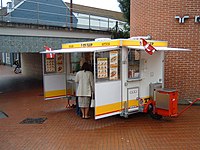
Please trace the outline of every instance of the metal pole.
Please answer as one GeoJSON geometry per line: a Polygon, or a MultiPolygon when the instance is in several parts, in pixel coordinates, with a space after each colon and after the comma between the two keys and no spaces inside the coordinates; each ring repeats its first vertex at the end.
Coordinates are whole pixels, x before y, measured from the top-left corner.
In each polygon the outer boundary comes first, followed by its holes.
{"type": "Polygon", "coordinates": [[[70,0],[70,30],[72,30],[73,24],[73,17],[72,13],[73,9],[73,0],[70,0]]]}
{"type": "Polygon", "coordinates": [[[118,21],[116,21],[116,34],[118,31],[118,21]]]}
{"type": "Polygon", "coordinates": [[[39,2],[37,2],[37,23],[39,26],[39,2]]]}
{"type": "Polygon", "coordinates": [[[109,30],[109,17],[108,19],[108,32],[109,30]]]}
{"type": "Polygon", "coordinates": [[[91,28],[91,24],[90,15],[89,13],[89,30],[91,28]]]}
{"type": "Polygon", "coordinates": [[[3,5],[2,0],[1,1],[1,18],[2,20],[0,21],[3,21],[3,5]]]}

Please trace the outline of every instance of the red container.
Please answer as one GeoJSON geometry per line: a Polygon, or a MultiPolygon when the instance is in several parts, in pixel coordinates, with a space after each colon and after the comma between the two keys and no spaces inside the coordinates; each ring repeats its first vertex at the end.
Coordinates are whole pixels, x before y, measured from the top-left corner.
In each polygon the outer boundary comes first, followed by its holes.
{"type": "Polygon", "coordinates": [[[155,96],[156,102],[155,112],[160,115],[165,116],[172,116],[177,115],[178,111],[178,91],[177,91],[173,89],[157,89],[156,92],[156,98],[155,96]]]}

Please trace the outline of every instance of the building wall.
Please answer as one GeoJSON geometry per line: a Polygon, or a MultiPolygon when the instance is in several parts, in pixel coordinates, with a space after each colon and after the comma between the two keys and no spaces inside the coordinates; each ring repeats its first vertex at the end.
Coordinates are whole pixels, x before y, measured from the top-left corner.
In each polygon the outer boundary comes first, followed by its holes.
{"type": "Polygon", "coordinates": [[[38,79],[42,80],[43,76],[42,67],[42,55],[38,53],[22,53],[21,56],[21,62],[22,74],[26,76],[26,77],[35,78],[33,79],[38,79]]]}
{"type": "MultiPolygon", "coordinates": [[[[78,38],[72,38],[54,37],[50,37],[32,36],[28,36],[10,35],[0,35],[0,52],[5,52],[9,53],[10,52],[14,53],[21,52],[29,52],[31,53],[44,51],[44,45],[48,46],[54,49],[60,49],[63,43],[67,43],[78,42],[86,41],[89,39],[85,38],[80,39],[78,38]]],[[[34,32],[43,32],[41,31],[37,31],[37,30],[34,32]]],[[[81,33],[78,34],[81,35],[81,33]]],[[[52,34],[53,36],[53,33],[52,34]]]]}
{"type": "Polygon", "coordinates": [[[165,87],[170,88],[174,88],[178,89],[179,93],[179,100],[185,100],[189,99],[193,100],[198,97],[200,97],[200,74],[199,76],[200,68],[200,23],[195,23],[194,17],[200,15],[200,4],[199,0],[195,0],[191,1],[187,0],[167,0],[163,1],[145,0],[146,1],[131,0],[131,4],[130,29],[131,36],[146,35],[150,34],[156,40],[164,40],[168,41],[170,47],[177,47],[188,48],[192,50],[191,52],[165,52],[165,87]],[[174,18],[177,16],[184,17],[182,16],[189,15],[189,19],[185,19],[185,23],[179,23],[179,20],[174,18]]]}

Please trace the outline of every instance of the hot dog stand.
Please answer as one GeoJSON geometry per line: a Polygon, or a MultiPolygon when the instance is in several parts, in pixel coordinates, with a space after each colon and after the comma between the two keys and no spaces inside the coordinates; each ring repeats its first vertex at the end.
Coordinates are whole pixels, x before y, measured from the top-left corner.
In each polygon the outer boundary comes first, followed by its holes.
{"type": "Polygon", "coordinates": [[[142,45],[140,39],[135,38],[133,39],[117,39],[113,40],[109,39],[103,39],[86,42],[62,44],[62,49],[42,52],[43,53],[44,91],[44,96],[46,100],[62,97],[68,97],[73,98],[75,94],[76,85],[74,81],[77,65],[80,69],[80,63],[83,59],[91,64],[94,77],[95,91],[94,90],[95,99],[94,118],[98,119],[118,114],[125,117],[131,114],[141,112],[149,112],[153,117],[158,119],[164,116],[173,116],[177,115],[178,92],[173,89],[164,89],[164,51],[188,51],[188,49],[176,48],[170,48],[167,41],[145,40],[157,50],[151,55],[146,52],[144,45],[142,45]],[[52,59],[51,57],[51,63],[48,62],[47,54],[53,54],[56,56],[52,59]]]}

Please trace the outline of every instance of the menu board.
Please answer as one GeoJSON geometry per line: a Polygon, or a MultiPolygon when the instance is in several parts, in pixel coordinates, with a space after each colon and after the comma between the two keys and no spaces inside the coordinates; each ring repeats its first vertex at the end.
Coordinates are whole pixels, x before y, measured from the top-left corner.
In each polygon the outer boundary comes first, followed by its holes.
{"type": "Polygon", "coordinates": [[[110,51],[110,76],[109,74],[110,80],[117,80],[118,78],[118,51],[110,51]]]}
{"type": "Polygon", "coordinates": [[[55,59],[53,58],[46,58],[46,72],[51,73],[51,72],[55,72],[55,59]]]}
{"type": "Polygon", "coordinates": [[[56,72],[60,73],[64,72],[64,58],[63,54],[56,54],[56,72]]]}
{"type": "Polygon", "coordinates": [[[64,54],[56,54],[54,58],[47,58],[46,56],[45,61],[45,72],[48,73],[63,73],[64,71],[64,54]]]}
{"type": "Polygon", "coordinates": [[[97,69],[98,67],[97,72],[97,78],[107,78],[108,76],[108,59],[106,58],[97,58],[97,69]]]}

